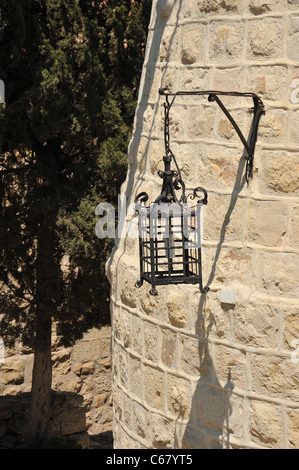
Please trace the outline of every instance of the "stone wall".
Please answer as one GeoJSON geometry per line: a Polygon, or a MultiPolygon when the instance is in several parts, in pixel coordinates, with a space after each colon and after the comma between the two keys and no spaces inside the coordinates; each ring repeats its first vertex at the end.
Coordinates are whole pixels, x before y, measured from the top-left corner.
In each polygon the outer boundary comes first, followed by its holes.
{"type": "MultiPolygon", "coordinates": [[[[98,329],[93,329],[86,333],[83,338],[72,347],[66,348],[60,345],[59,330],[56,332],[56,325],[53,325],[53,350],[52,354],[53,374],[53,391],[61,393],[68,393],[72,397],[75,393],[81,402],[84,413],[86,428],[90,436],[96,436],[104,432],[112,431],[111,371],[111,359],[110,354],[111,330],[109,326],[98,329]]],[[[29,393],[31,389],[33,354],[17,344],[10,350],[6,349],[3,362],[0,366],[0,405],[3,404],[3,399],[17,398],[29,393]]]]}
{"type": "MultiPolygon", "coordinates": [[[[120,239],[107,267],[111,285],[113,362],[114,446],[120,448],[299,448],[299,356],[297,347],[299,343],[299,177],[299,0],[183,0],[154,0],[133,136],[128,153],[128,175],[122,190],[129,206],[140,191],[147,191],[152,202],[160,192],[162,183],[156,172],[163,169],[163,100],[157,93],[161,86],[173,91],[212,90],[254,92],[260,95],[266,107],[266,115],[262,117],[254,162],[253,178],[248,187],[244,180],[245,167],[242,146],[232,127],[216,104],[199,97],[178,97],[171,111],[171,147],[177,158],[187,187],[204,186],[209,194],[209,203],[204,209],[203,278],[210,291],[202,296],[195,285],[158,287],[159,294],[156,298],[149,294],[149,284],[136,289],[135,284],[139,277],[138,243],[129,237],[120,239]],[[226,294],[236,297],[231,303],[223,302],[226,294]]],[[[253,104],[245,99],[225,98],[225,102],[247,136],[251,116],[248,110],[253,104]]]]}
{"type": "MultiPolygon", "coordinates": [[[[49,423],[47,445],[57,445],[58,440],[65,443],[69,446],[88,449],[90,440],[87,432],[86,415],[85,409],[83,403],[83,397],[77,394],[61,392],[53,392],[52,397],[51,414],[50,425],[49,423]]],[[[27,449],[26,439],[30,402],[30,393],[13,396],[0,396],[0,449],[27,449]]]]}

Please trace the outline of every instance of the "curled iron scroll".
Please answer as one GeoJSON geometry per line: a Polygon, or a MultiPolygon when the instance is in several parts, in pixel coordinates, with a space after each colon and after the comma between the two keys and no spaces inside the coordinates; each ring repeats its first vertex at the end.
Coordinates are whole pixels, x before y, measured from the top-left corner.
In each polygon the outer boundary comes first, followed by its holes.
{"type": "Polygon", "coordinates": [[[188,198],[189,196],[191,200],[194,200],[195,198],[199,198],[199,201],[197,202],[200,202],[205,205],[208,203],[208,194],[206,190],[202,187],[199,187],[195,188],[192,194],[188,195],[188,198]],[[200,191],[202,194],[200,194],[199,195],[200,191]],[[202,199],[202,195],[203,194],[203,197],[202,199]]]}
{"type": "Polygon", "coordinates": [[[140,193],[136,196],[135,200],[136,204],[138,202],[144,202],[144,203],[148,201],[149,197],[147,193],[146,192],[142,192],[140,193]]]}

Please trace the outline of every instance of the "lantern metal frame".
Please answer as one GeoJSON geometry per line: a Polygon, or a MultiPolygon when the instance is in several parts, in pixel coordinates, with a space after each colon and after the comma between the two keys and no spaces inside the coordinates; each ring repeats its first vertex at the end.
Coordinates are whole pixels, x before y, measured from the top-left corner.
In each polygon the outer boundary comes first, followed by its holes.
{"type": "Polygon", "coordinates": [[[248,184],[253,172],[253,160],[260,119],[265,110],[262,100],[254,93],[227,92],[217,91],[201,91],[169,93],[167,89],[160,89],[159,94],[165,96],[164,109],[164,132],[165,154],[163,158],[164,171],[157,171],[163,181],[161,193],[151,205],[145,206],[150,196],[145,192],[139,193],[136,198],[136,212],[138,216],[140,268],[140,278],[136,283],[136,287],[141,287],[145,280],[152,285],[150,293],[158,296],[157,285],[180,284],[199,284],[200,293],[207,293],[209,288],[203,286],[202,273],[201,241],[202,235],[202,207],[208,203],[208,195],[206,190],[199,186],[186,196],[186,188],[175,156],[170,148],[170,110],[177,96],[192,95],[207,95],[209,102],[216,102],[232,124],[244,146],[246,163],[245,178],[248,184]],[[249,97],[253,99],[253,116],[248,142],[245,138],[238,125],[218,96],[228,96],[249,97]],[[193,201],[197,199],[196,205],[191,207],[188,201],[189,197],[193,201]],[[171,161],[175,162],[176,170],[171,169],[171,161]]]}

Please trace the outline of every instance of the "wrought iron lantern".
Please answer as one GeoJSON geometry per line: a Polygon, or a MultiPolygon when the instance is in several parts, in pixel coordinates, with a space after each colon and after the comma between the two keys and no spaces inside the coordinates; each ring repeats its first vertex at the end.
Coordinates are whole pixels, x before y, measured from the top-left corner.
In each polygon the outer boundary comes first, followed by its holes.
{"type": "Polygon", "coordinates": [[[252,177],[253,159],[260,117],[264,112],[264,106],[260,98],[252,93],[208,91],[170,93],[165,89],[160,89],[159,94],[165,96],[164,109],[164,132],[165,154],[163,158],[164,170],[157,173],[163,180],[161,193],[152,204],[146,205],[149,198],[147,192],[142,192],[136,196],[136,209],[138,216],[140,267],[140,278],[136,283],[136,287],[141,287],[145,280],[152,285],[150,294],[158,295],[157,286],[171,284],[199,284],[200,293],[205,293],[210,289],[203,286],[201,249],[202,243],[202,207],[208,203],[207,191],[202,187],[196,187],[190,194],[186,195],[186,188],[175,156],[170,148],[170,110],[176,97],[180,95],[208,95],[208,101],[216,101],[235,129],[245,148],[246,170],[246,182],[252,177]],[[254,104],[254,113],[248,143],[235,121],[220,99],[221,95],[252,97],[254,104]],[[170,168],[173,160],[176,170],[170,168]]]}

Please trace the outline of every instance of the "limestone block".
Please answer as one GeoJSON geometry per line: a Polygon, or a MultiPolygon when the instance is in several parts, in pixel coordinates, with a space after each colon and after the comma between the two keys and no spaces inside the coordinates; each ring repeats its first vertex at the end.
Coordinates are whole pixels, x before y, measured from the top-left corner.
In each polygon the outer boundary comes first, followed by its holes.
{"type": "Polygon", "coordinates": [[[119,356],[119,376],[121,384],[125,387],[127,387],[129,384],[129,372],[128,361],[129,359],[127,355],[124,351],[121,351],[121,352],[119,356]]]}
{"type": "Polygon", "coordinates": [[[142,367],[141,362],[139,359],[135,358],[131,355],[129,358],[128,366],[129,364],[130,384],[130,391],[140,399],[143,395],[143,371],[142,367]]]}
{"type": "Polygon", "coordinates": [[[252,401],[250,409],[250,422],[249,429],[252,441],[262,446],[273,448],[283,448],[282,417],[279,408],[275,405],[268,403],[256,401],[252,401]]]}
{"type": "Polygon", "coordinates": [[[173,443],[174,429],[175,425],[173,421],[166,418],[166,417],[156,414],[151,414],[150,421],[150,429],[149,427],[150,433],[151,444],[153,448],[162,449],[174,449],[173,443]]]}
{"type": "Polygon", "coordinates": [[[111,337],[110,328],[108,331],[108,337],[104,337],[100,338],[101,344],[101,357],[106,357],[110,356],[111,348],[111,337]]]}
{"type": "Polygon", "coordinates": [[[160,0],[157,4],[157,13],[163,22],[168,21],[168,23],[172,23],[176,21],[177,18],[179,5],[171,0],[160,0]]]}
{"type": "Polygon", "coordinates": [[[155,95],[153,92],[153,101],[155,102],[157,101],[158,89],[159,87],[165,88],[170,92],[176,92],[178,89],[177,83],[178,81],[178,72],[176,64],[172,65],[174,66],[169,66],[161,67],[161,75],[160,80],[158,83],[158,88],[156,88],[155,95]]]}
{"type": "Polygon", "coordinates": [[[297,110],[298,111],[291,112],[289,117],[290,127],[290,137],[291,143],[292,143],[298,146],[299,142],[299,135],[298,131],[299,125],[299,111],[297,110]]]}
{"type": "Polygon", "coordinates": [[[259,277],[257,281],[257,285],[262,292],[278,296],[282,295],[288,297],[298,298],[299,294],[299,285],[298,281],[299,275],[299,255],[287,253],[262,253],[259,258],[259,277]]]}
{"type": "MultiPolygon", "coordinates": [[[[224,115],[219,113],[217,115],[217,121],[215,125],[216,129],[217,137],[219,140],[239,143],[239,138],[233,126],[227,118],[222,116],[224,115]]],[[[246,116],[243,110],[236,112],[232,112],[231,114],[235,120],[238,124],[239,128],[244,132],[244,124],[246,116]]]]}
{"type": "Polygon", "coordinates": [[[156,364],[160,355],[159,344],[159,328],[155,325],[148,322],[144,322],[143,328],[144,342],[145,359],[155,362],[156,364]]]}
{"type": "Polygon", "coordinates": [[[130,347],[131,343],[131,336],[132,328],[131,323],[132,315],[128,312],[124,308],[122,312],[122,319],[120,324],[120,328],[121,332],[120,338],[125,348],[130,347]]]}
{"type": "Polygon", "coordinates": [[[202,308],[204,313],[204,317],[202,317],[203,323],[200,322],[200,317],[198,318],[196,331],[199,335],[200,338],[207,338],[205,337],[214,338],[225,338],[230,339],[231,334],[230,331],[230,309],[222,308],[218,292],[214,292],[210,291],[206,297],[206,301],[202,308]]]}
{"type": "MultiPolygon", "coordinates": [[[[185,130],[186,112],[185,106],[175,106],[171,109],[170,118],[170,128],[169,132],[170,132],[171,141],[184,141],[185,134],[185,130]]],[[[163,118],[163,122],[160,129],[161,129],[160,134],[161,135],[163,135],[164,127],[164,116],[163,118]]]]}
{"type": "Polygon", "coordinates": [[[296,205],[292,207],[291,223],[291,229],[289,238],[291,247],[299,248],[299,205],[296,205]]]}
{"type": "Polygon", "coordinates": [[[172,325],[178,327],[182,327],[186,326],[187,320],[187,308],[185,296],[182,289],[178,286],[169,286],[166,303],[168,312],[169,320],[172,325]]]}
{"type": "Polygon", "coordinates": [[[138,274],[130,269],[125,265],[121,265],[119,269],[118,276],[118,281],[120,284],[120,298],[123,304],[131,308],[135,308],[136,304],[137,290],[135,284],[138,278],[138,274]]]}
{"type": "Polygon", "coordinates": [[[157,8],[159,11],[160,16],[164,19],[169,17],[171,13],[173,5],[173,3],[169,0],[161,0],[160,3],[157,4],[157,8]]]}
{"type": "Polygon", "coordinates": [[[132,424],[132,416],[133,406],[131,398],[126,394],[124,394],[123,397],[123,416],[122,420],[125,425],[130,428],[131,428],[132,424]]]}
{"type": "MultiPolygon", "coordinates": [[[[215,71],[213,79],[213,89],[217,90],[226,91],[235,91],[239,92],[243,91],[244,75],[245,77],[244,70],[240,67],[233,67],[223,68],[215,68],[215,71]]],[[[252,101],[247,98],[234,96],[221,96],[220,98],[223,103],[227,106],[231,105],[236,106],[245,106],[252,107],[252,101]]],[[[219,109],[219,115],[223,118],[225,117],[223,113],[219,109]]],[[[242,124],[242,121],[237,120],[238,125],[242,124]]],[[[218,111],[216,103],[213,108],[218,111]]],[[[240,112],[240,115],[244,115],[244,111],[240,112]]],[[[235,117],[235,112],[232,111],[232,115],[235,117]]],[[[236,117],[240,118],[237,113],[236,117]]]]}
{"type": "Polygon", "coordinates": [[[167,317],[167,312],[165,308],[165,302],[164,297],[165,291],[165,287],[161,286],[158,287],[159,291],[159,296],[154,296],[150,294],[151,286],[149,283],[145,283],[141,288],[140,292],[139,307],[141,311],[148,315],[152,316],[161,320],[166,320],[168,316],[167,317]]]}
{"type": "MultiPolygon", "coordinates": [[[[182,144],[174,142],[171,142],[171,149],[176,159],[184,181],[188,181],[193,182],[194,176],[194,170],[196,154],[197,151],[196,144],[182,144]]],[[[165,152],[164,144],[159,141],[155,141],[153,146],[156,150],[151,151],[151,170],[154,175],[160,170],[164,169],[163,157],[165,152]]],[[[174,162],[171,166],[175,167],[174,162]]]]}
{"type": "Polygon", "coordinates": [[[132,323],[131,338],[131,342],[130,344],[132,349],[139,355],[141,355],[143,350],[143,345],[142,320],[138,317],[134,315],[133,317],[132,315],[132,323]]]}
{"type": "Polygon", "coordinates": [[[197,0],[190,0],[187,2],[185,2],[180,5],[180,8],[178,14],[178,18],[181,20],[189,19],[198,17],[197,0]]]}
{"type": "Polygon", "coordinates": [[[24,362],[21,360],[14,360],[10,361],[6,361],[5,363],[0,365],[0,378],[1,382],[5,385],[18,385],[23,384],[24,380],[24,362]]]}
{"type": "MultiPolygon", "coordinates": [[[[217,387],[212,383],[199,380],[192,398],[192,406],[189,424],[197,428],[198,428],[197,435],[200,434],[199,430],[204,430],[207,436],[213,436],[213,439],[219,442],[223,434],[223,426],[226,424],[231,412],[230,404],[231,394],[231,390],[229,389],[217,387]]],[[[208,445],[206,441],[202,442],[199,438],[199,444],[200,448],[204,448],[208,445]]],[[[191,438],[185,434],[184,440],[188,440],[191,438]]]]}
{"type": "Polygon", "coordinates": [[[173,27],[166,27],[163,33],[160,44],[160,52],[159,56],[160,62],[177,62],[178,54],[178,37],[177,28],[173,27]]]}
{"type": "MultiPolygon", "coordinates": [[[[210,68],[205,67],[201,67],[191,68],[185,67],[180,70],[178,80],[179,78],[179,82],[178,89],[184,91],[195,91],[208,89],[210,82],[212,73],[210,68]]],[[[195,97],[188,97],[184,96],[184,102],[195,102],[195,97]]],[[[207,100],[204,98],[196,97],[196,104],[202,100],[207,100]]]]}
{"type": "Polygon", "coordinates": [[[164,373],[158,369],[146,365],[143,372],[144,380],[144,397],[147,404],[152,407],[158,410],[163,411],[164,407],[165,387],[164,382],[164,373]]]}
{"type": "Polygon", "coordinates": [[[55,378],[54,382],[55,390],[63,392],[73,392],[78,393],[85,388],[82,389],[82,383],[80,379],[76,378],[70,378],[66,380],[65,381],[65,377],[63,380],[55,378]]]}
{"type": "Polygon", "coordinates": [[[71,369],[71,348],[64,348],[53,352],[52,357],[52,367],[53,375],[61,375],[61,374],[65,375],[69,373],[71,369]]]}
{"type": "Polygon", "coordinates": [[[247,202],[246,200],[233,195],[231,196],[219,195],[212,193],[209,196],[208,204],[205,215],[204,222],[204,230],[203,232],[204,240],[215,241],[237,241],[242,242],[244,235],[244,226],[247,202]]]}
{"type": "Polygon", "coordinates": [[[186,373],[194,377],[200,378],[201,368],[201,363],[200,350],[199,339],[197,338],[190,337],[186,335],[182,335],[180,343],[179,366],[180,370],[182,370],[186,373]]]}
{"type": "Polygon", "coordinates": [[[286,5],[286,1],[284,0],[249,0],[248,5],[249,12],[255,15],[258,15],[267,13],[272,11],[276,13],[276,12],[280,10],[284,10],[286,5]]]}
{"type": "Polygon", "coordinates": [[[278,343],[280,309],[277,305],[270,303],[249,302],[244,305],[238,305],[233,312],[233,328],[235,337],[238,342],[248,346],[253,346],[267,348],[276,348],[278,343]]]}
{"type": "Polygon", "coordinates": [[[163,158],[165,151],[165,146],[163,141],[161,140],[151,140],[150,144],[149,145],[149,151],[151,170],[152,174],[156,175],[159,170],[163,170],[163,158]]]}
{"type": "Polygon", "coordinates": [[[199,430],[190,425],[182,425],[180,434],[181,443],[180,448],[185,449],[208,449],[210,448],[209,444],[209,440],[204,431],[199,430]]]}
{"type": "Polygon", "coordinates": [[[287,52],[288,58],[298,62],[299,58],[299,16],[291,18],[290,17],[289,28],[289,33],[287,43],[287,52]]]}
{"type": "Polygon", "coordinates": [[[151,429],[152,424],[149,418],[149,413],[139,403],[133,402],[132,407],[131,418],[132,416],[132,429],[137,435],[143,439],[147,439],[149,442],[151,429]]]}
{"type": "Polygon", "coordinates": [[[97,373],[99,374],[95,376],[94,386],[95,384],[95,392],[98,393],[109,392],[111,389],[111,368],[109,365],[109,369],[108,367],[105,372],[97,373]]]}
{"type": "Polygon", "coordinates": [[[167,402],[168,410],[178,416],[184,417],[184,419],[188,419],[190,416],[192,398],[191,389],[191,385],[189,381],[180,377],[175,376],[167,373],[167,402]]]}
{"type": "Polygon", "coordinates": [[[182,64],[192,64],[203,60],[204,58],[206,34],[206,26],[197,23],[196,26],[192,26],[188,25],[182,28],[181,49],[180,56],[182,64]]]}
{"type": "MultiPolygon", "coordinates": [[[[124,409],[123,402],[123,395],[124,395],[121,389],[117,387],[114,382],[113,394],[112,395],[114,414],[114,419],[118,421],[122,421],[123,407],[124,409]]],[[[118,427],[119,426],[115,426],[115,433],[117,433],[118,427]]]]}
{"type": "Polygon", "coordinates": [[[161,331],[162,338],[161,353],[161,359],[163,364],[170,368],[174,368],[176,364],[177,360],[177,334],[173,332],[173,331],[166,328],[162,328],[161,331]]]}
{"type": "Polygon", "coordinates": [[[228,190],[232,190],[235,186],[238,187],[242,184],[240,178],[243,178],[243,171],[240,177],[240,169],[244,169],[244,163],[241,159],[242,153],[242,148],[240,145],[240,149],[230,148],[224,146],[208,145],[200,143],[198,147],[198,163],[197,168],[195,168],[196,175],[195,177],[197,181],[204,182],[205,187],[210,189],[210,191],[223,189],[228,190]]]}
{"type": "Polygon", "coordinates": [[[288,216],[287,205],[283,203],[271,201],[252,201],[250,208],[248,219],[248,241],[270,247],[281,247],[288,227],[288,216]]]}
{"type": "Polygon", "coordinates": [[[229,404],[228,408],[226,412],[226,418],[223,423],[223,427],[221,439],[222,444],[224,448],[229,448],[231,439],[233,437],[235,442],[237,439],[241,442],[244,437],[245,431],[243,428],[244,416],[246,413],[243,397],[238,396],[233,393],[232,389],[228,389],[229,399],[229,404]]]}
{"type": "Polygon", "coordinates": [[[231,285],[232,282],[240,280],[244,285],[252,285],[254,277],[254,272],[253,268],[254,264],[254,258],[252,250],[248,249],[228,248],[222,248],[218,258],[213,255],[212,263],[215,268],[215,280],[231,285]]]}
{"type": "Polygon", "coordinates": [[[299,194],[299,181],[298,177],[299,171],[299,153],[288,152],[283,150],[279,151],[268,151],[264,150],[261,165],[261,169],[259,177],[259,188],[262,193],[267,194],[280,194],[294,196],[299,194]]]}
{"type": "Polygon", "coordinates": [[[199,0],[197,1],[200,13],[209,14],[217,14],[215,13],[223,14],[227,14],[238,13],[240,10],[240,6],[241,8],[240,2],[237,0],[199,0]]]}
{"type": "MultiPolygon", "coordinates": [[[[194,181],[194,169],[196,162],[197,147],[196,144],[180,144],[175,142],[171,144],[171,149],[175,157],[182,176],[185,182],[197,186],[198,182],[194,181]]],[[[187,119],[187,112],[185,116],[187,119]]],[[[173,169],[175,166],[173,162],[173,169]]]]}
{"type": "Polygon", "coordinates": [[[142,124],[142,128],[145,135],[150,135],[154,136],[158,134],[160,138],[160,133],[159,131],[161,126],[162,118],[162,113],[160,109],[154,116],[154,105],[149,104],[145,106],[140,105],[137,112],[137,120],[141,120],[142,124]]]}
{"type": "Polygon", "coordinates": [[[247,386],[246,371],[246,354],[241,350],[220,345],[217,345],[215,355],[215,368],[217,380],[221,387],[227,390],[233,390],[236,386],[246,391],[247,386]]]}
{"type": "Polygon", "coordinates": [[[116,307],[113,304],[111,307],[111,313],[113,320],[113,337],[117,339],[117,340],[121,340],[121,330],[122,332],[121,325],[120,310],[116,307]]]}
{"type": "Polygon", "coordinates": [[[186,123],[186,132],[189,139],[195,140],[202,137],[209,137],[213,134],[215,119],[215,110],[208,106],[197,106],[194,108],[190,106],[187,112],[186,123]]]}
{"type": "Polygon", "coordinates": [[[287,0],[287,7],[291,9],[298,9],[299,5],[299,0],[287,0]]]}
{"type": "MultiPolygon", "coordinates": [[[[159,70],[155,69],[152,64],[146,64],[144,71],[145,75],[144,77],[143,92],[141,98],[143,104],[150,103],[156,103],[158,95],[158,91],[161,85],[161,74],[159,70]]],[[[134,155],[131,155],[132,159],[133,159],[134,155]]],[[[130,154],[132,152],[129,152],[129,156],[130,154]]]]}
{"type": "Polygon", "coordinates": [[[95,365],[94,361],[90,361],[82,363],[80,370],[81,368],[81,373],[82,375],[86,375],[93,374],[95,369],[95,365]]]}
{"type": "Polygon", "coordinates": [[[287,120],[287,112],[283,110],[277,109],[268,109],[266,114],[261,118],[258,134],[258,139],[263,142],[272,144],[281,142],[280,143],[284,142],[286,138],[287,120]]]}
{"type": "MultiPolygon", "coordinates": [[[[92,393],[92,392],[94,388],[94,379],[92,376],[88,376],[82,380],[82,386],[80,382],[78,384],[78,389],[81,385],[80,394],[81,392],[84,397],[87,394],[92,393]]],[[[74,382],[73,381],[75,387],[75,380],[74,382]]]]}
{"type": "Polygon", "coordinates": [[[289,411],[288,416],[288,434],[289,444],[291,449],[298,449],[299,447],[299,408],[289,411]]]}
{"type": "MultiPolygon", "coordinates": [[[[248,68],[248,73],[246,79],[247,84],[246,89],[250,90],[265,99],[271,101],[278,101],[284,99],[287,93],[287,67],[283,66],[252,66],[248,68]]],[[[262,119],[263,121],[265,116],[263,116],[262,119]]]]}
{"type": "Polygon", "coordinates": [[[244,34],[244,25],[236,20],[232,22],[230,21],[223,22],[217,21],[211,22],[209,49],[209,59],[214,63],[220,63],[225,61],[225,63],[234,63],[240,60],[242,49],[244,34]]]}
{"type": "Polygon", "coordinates": [[[73,434],[81,432],[86,431],[85,413],[83,408],[74,408],[67,405],[61,414],[61,431],[64,436],[69,434],[73,434]]]}
{"type": "Polygon", "coordinates": [[[100,341],[95,339],[96,340],[85,341],[81,341],[76,343],[73,348],[72,360],[75,362],[82,362],[94,359],[96,357],[100,357],[101,355],[101,343],[100,341]]]}
{"type": "Polygon", "coordinates": [[[299,310],[299,306],[295,306],[283,305],[281,307],[284,321],[283,325],[283,346],[288,350],[292,352],[294,349],[292,344],[294,340],[295,341],[299,340],[299,324],[298,320],[299,310]]]}
{"type": "Polygon", "coordinates": [[[284,28],[282,20],[275,18],[264,18],[262,19],[249,21],[247,52],[247,59],[253,59],[266,60],[272,58],[272,59],[282,57],[283,53],[283,48],[284,28]]]}
{"type": "Polygon", "coordinates": [[[149,144],[148,139],[144,137],[141,137],[138,148],[137,155],[137,162],[138,170],[142,173],[144,172],[146,168],[147,158],[147,152],[149,144]]]}
{"type": "Polygon", "coordinates": [[[268,355],[251,354],[251,361],[252,389],[257,393],[270,397],[281,398],[296,401],[298,401],[298,389],[299,371],[291,361],[290,356],[286,357],[280,357],[268,355]]]}

